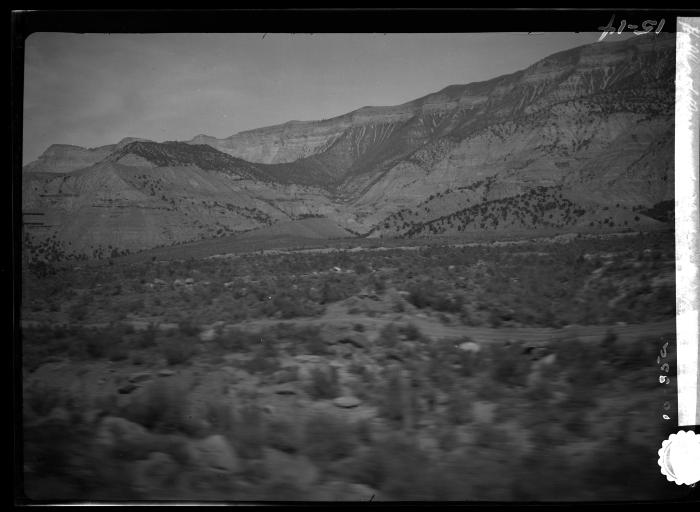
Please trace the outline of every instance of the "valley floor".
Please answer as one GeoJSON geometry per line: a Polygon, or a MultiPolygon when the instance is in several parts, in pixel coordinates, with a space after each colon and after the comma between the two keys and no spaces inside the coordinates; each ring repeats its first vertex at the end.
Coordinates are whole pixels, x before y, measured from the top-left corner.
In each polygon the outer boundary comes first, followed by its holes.
{"type": "Polygon", "coordinates": [[[676,387],[659,385],[656,359],[666,342],[672,370],[675,366],[675,278],[672,234],[656,233],[623,237],[575,238],[557,243],[535,242],[446,247],[390,248],[379,251],[285,252],[178,261],[120,260],[100,267],[40,268],[23,276],[22,328],[24,485],[27,496],[36,500],[98,500],[330,501],[435,500],[482,501],[657,500],[683,497],[684,490],[666,481],[656,463],[661,442],[673,431],[676,387]]]}

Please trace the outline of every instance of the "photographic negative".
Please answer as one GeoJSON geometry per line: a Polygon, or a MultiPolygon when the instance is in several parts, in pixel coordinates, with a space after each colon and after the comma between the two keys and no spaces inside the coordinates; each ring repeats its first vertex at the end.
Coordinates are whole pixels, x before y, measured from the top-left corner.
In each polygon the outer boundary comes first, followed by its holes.
{"type": "Polygon", "coordinates": [[[604,10],[586,30],[462,32],[300,32],[293,28],[268,32],[155,31],[36,31],[24,39],[21,152],[21,293],[19,354],[21,373],[21,494],[27,502],[162,501],[226,502],[319,501],[654,501],[686,498],[692,489],[666,480],[658,465],[660,443],[678,431],[676,300],[676,18],[665,13],[621,16],[604,10]]]}

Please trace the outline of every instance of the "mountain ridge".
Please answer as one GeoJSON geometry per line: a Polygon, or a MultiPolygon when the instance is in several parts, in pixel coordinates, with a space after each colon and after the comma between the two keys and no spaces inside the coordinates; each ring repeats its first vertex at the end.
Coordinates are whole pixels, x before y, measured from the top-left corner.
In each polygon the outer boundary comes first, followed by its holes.
{"type": "MultiPolygon", "coordinates": [[[[224,140],[200,135],[188,141],[155,142],[135,140],[93,149],[57,148],[68,156],[56,159],[58,168],[67,169],[71,155],[79,165],[89,163],[78,172],[42,174],[25,165],[26,199],[37,209],[56,209],[69,212],[76,201],[70,194],[84,195],[98,180],[90,177],[104,169],[128,177],[130,205],[119,208],[143,208],[136,198],[144,196],[181,210],[176,216],[190,209],[199,217],[190,233],[212,234],[206,224],[225,225],[234,232],[265,227],[303,215],[325,216],[340,228],[369,236],[408,236],[441,229],[446,219],[465,221],[477,201],[512,220],[507,222],[480,221],[453,229],[503,229],[526,210],[503,206],[499,201],[526,195],[541,186],[563,195],[556,200],[570,210],[587,212],[573,217],[551,211],[553,222],[534,211],[535,222],[516,224],[527,229],[559,223],[562,230],[597,227],[650,225],[634,220],[641,211],[673,197],[673,93],[675,68],[673,36],[644,36],[620,42],[586,45],[553,54],[524,69],[481,82],[452,85],[397,106],[364,107],[334,118],[318,121],[296,121],[240,132],[224,140]],[[210,208],[208,201],[231,204],[222,194],[223,190],[257,213],[227,217],[234,210],[210,208]],[[398,211],[420,212],[410,220],[395,221],[398,211]],[[462,191],[433,197],[427,209],[420,203],[444,190],[462,191]],[[46,194],[66,197],[49,201],[46,194]],[[619,203],[612,215],[608,208],[619,203]]],[[[148,230],[161,225],[156,208],[152,216],[133,213],[141,245],[148,245],[148,230]]],[[[169,228],[172,243],[185,239],[169,228]]],[[[71,215],[63,215],[63,222],[71,223],[71,215]]]]}

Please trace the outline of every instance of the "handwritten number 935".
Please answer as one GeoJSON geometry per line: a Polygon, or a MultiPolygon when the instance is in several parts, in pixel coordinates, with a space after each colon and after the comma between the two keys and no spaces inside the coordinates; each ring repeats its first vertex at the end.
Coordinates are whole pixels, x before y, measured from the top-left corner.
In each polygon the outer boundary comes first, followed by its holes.
{"type": "MultiPolygon", "coordinates": [[[[667,353],[666,349],[668,345],[668,342],[665,342],[660,352],[660,356],[657,356],[657,364],[660,364],[660,368],[662,372],[666,373],[670,373],[670,364],[666,362],[661,363],[662,359],[664,359],[667,357],[667,353]]],[[[671,381],[668,375],[663,375],[663,374],[659,376],[659,382],[662,384],[670,384],[671,381]]],[[[663,407],[664,411],[668,411],[671,409],[671,405],[669,401],[665,401],[663,407]]],[[[662,414],[663,419],[670,420],[670,417],[666,414],[662,414]]]]}

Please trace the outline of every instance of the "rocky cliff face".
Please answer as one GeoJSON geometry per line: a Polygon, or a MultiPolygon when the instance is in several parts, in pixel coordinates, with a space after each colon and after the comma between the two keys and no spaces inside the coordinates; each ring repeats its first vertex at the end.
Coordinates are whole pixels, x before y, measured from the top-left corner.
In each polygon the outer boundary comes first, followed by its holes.
{"type": "Polygon", "coordinates": [[[318,189],[261,181],[229,170],[203,169],[191,163],[174,163],[159,165],[132,153],[122,155],[118,152],[112,155],[117,161],[106,160],[88,168],[61,175],[26,173],[23,185],[23,210],[43,213],[39,219],[43,225],[27,226],[28,246],[37,254],[54,255],[59,259],[84,255],[91,257],[107,257],[113,254],[240,233],[311,214],[334,214],[337,208],[318,189]]]}
{"type": "Polygon", "coordinates": [[[78,169],[87,167],[96,163],[104,159],[110,154],[112,146],[90,149],[77,146],[58,144],[54,144],[49,147],[38,159],[24,166],[23,171],[29,172],[65,173],[78,169]]]}
{"type": "Polygon", "coordinates": [[[222,140],[200,135],[185,143],[127,142],[95,149],[52,146],[39,160],[25,167],[25,205],[64,213],[56,229],[66,231],[65,225],[80,225],[67,239],[107,229],[120,234],[119,221],[90,220],[95,226],[77,224],[73,217],[86,215],[100,198],[118,201],[104,211],[131,211],[132,234],[114,235],[109,245],[136,248],[200,237],[230,232],[259,228],[304,215],[324,215],[345,228],[372,236],[406,236],[490,229],[501,230],[552,227],[563,230],[578,228],[643,227],[638,213],[673,197],[673,138],[675,42],[671,35],[644,35],[621,42],[592,44],[555,54],[523,70],[480,83],[450,86],[436,93],[394,107],[365,107],[333,119],[285,124],[243,132],[222,140]],[[58,177],[44,176],[39,172],[72,172],[58,177]]]}
{"type": "MultiPolygon", "coordinates": [[[[491,200],[538,186],[560,186],[574,198],[584,198],[595,208],[619,202],[630,210],[673,197],[673,136],[674,58],[672,38],[646,40],[642,38],[608,46],[600,45],[587,46],[552,56],[523,71],[479,86],[478,92],[464,86],[460,94],[473,99],[475,92],[488,97],[468,110],[457,108],[445,116],[432,134],[426,131],[419,147],[389,165],[366,166],[363,179],[348,179],[343,185],[354,197],[355,210],[366,228],[377,227],[382,219],[401,208],[412,208],[431,194],[470,185],[492,177],[500,186],[491,189],[482,200],[491,200]]],[[[417,222],[431,221],[428,211],[417,222]]],[[[428,124],[423,116],[415,116],[415,122],[428,124]]],[[[386,234],[397,234],[392,228],[386,234]]]]}
{"type": "Polygon", "coordinates": [[[88,167],[101,161],[107,157],[114,151],[120,149],[129,144],[135,141],[141,141],[146,140],[130,137],[122,139],[119,143],[93,148],[86,148],[78,146],[61,144],[53,144],[36,160],[29,163],[23,167],[23,172],[42,173],[65,173],[88,167]]]}

